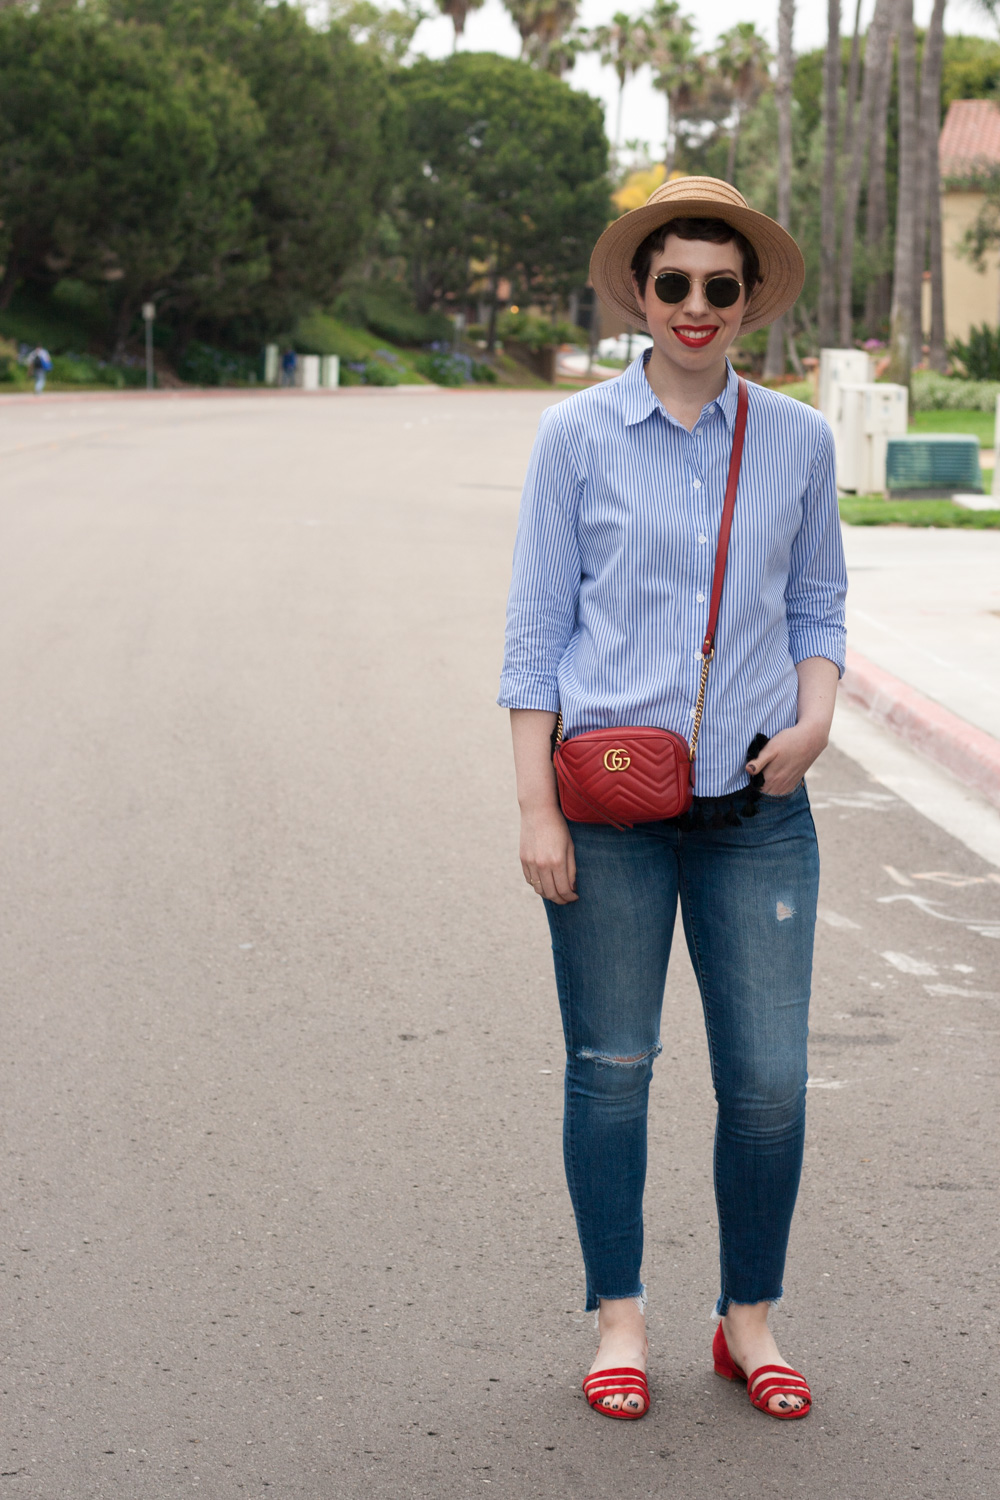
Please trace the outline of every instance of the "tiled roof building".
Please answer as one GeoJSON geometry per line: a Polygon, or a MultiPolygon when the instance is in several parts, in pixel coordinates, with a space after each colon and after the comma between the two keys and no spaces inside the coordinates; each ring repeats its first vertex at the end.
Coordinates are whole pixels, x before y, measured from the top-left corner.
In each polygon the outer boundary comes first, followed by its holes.
{"type": "Polygon", "coordinates": [[[973,178],[1000,170],[1000,110],[991,99],[954,100],[950,105],[940,134],[939,153],[941,176],[946,180],[973,178]]]}

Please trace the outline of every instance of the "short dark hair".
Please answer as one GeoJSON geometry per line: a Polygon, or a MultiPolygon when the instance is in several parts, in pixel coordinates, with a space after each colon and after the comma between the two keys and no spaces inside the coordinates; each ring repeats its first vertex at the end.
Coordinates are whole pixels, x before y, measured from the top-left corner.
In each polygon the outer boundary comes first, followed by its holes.
{"type": "Polygon", "coordinates": [[[688,241],[700,240],[716,244],[735,243],[741,257],[745,298],[749,299],[755,287],[761,278],[759,260],[755,249],[748,239],[734,227],[722,219],[712,217],[698,218],[688,217],[671,220],[651,232],[638,246],[631,261],[631,268],[640,287],[644,287],[649,274],[653,256],[663,250],[667,237],[673,235],[688,241]]]}

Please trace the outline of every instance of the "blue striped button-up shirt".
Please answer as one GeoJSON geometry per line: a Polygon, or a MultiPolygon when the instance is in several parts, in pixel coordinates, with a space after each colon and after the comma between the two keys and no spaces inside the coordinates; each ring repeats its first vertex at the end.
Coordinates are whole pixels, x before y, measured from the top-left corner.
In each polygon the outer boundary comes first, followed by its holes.
{"type": "MultiPolygon", "coordinates": [[[[525,483],[517,533],[499,704],[511,708],[562,711],[566,737],[595,728],[634,724],[666,728],[690,738],[737,403],[737,379],[731,367],[722,395],[705,406],[692,432],[670,416],[653,393],[640,358],[621,376],[573,395],[543,412],[525,483]]],[[[797,662],[818,655],[844,667],[846,573],[838,514],[831,430],[816,409],[751,383],[745,444],[719,622],[696,763],[696,792],[703,796],[723,795],[745,786],[747,746],[759,731],[769,736],[797,722],[797,662]]]]}

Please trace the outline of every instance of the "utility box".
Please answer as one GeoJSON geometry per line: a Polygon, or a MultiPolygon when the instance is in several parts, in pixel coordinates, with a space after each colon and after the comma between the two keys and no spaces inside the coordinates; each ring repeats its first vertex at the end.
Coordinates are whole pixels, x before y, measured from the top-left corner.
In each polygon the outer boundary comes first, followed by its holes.
{"type": "Polygon", "coordinates": [[[832,423],[836,402],[834,392],[836,386],[847,384],[859,384],[870,383],[873,378],[873,363],[870,356],[863,350],[849,349],[821,349],[820,355],[818,403],[820,411],[832,423]]]}
{"type": "Polygon", "coordinates": [[[264,383],[269,386],[277,386],[279,377],[279,350],[277,344],[267,344],[265,348],[264,369],[264,383]]]}
{"type": "Polygon", "coordinates": [[[926,433],[915,436],[891,438],[888,445],[886,480],[887,492],[891,498],[951,498],[955,491],[977,494],[982,491],[978,438],[972,435],[926,433]]]}
{"type": "Polygon", "coordinates": [[[866,382],[836,386],[834,393],[835,401],[830,420],[834,433],[838,489],[862,494],[884,492],[886,488],[887,444],[892,437],[906,438],[908,419],[908,394],[905,387],[895,384],[866,382]]]}
{"type": "Polygon", "coordinates": [[[320,384],[323,389],[332,389],[339,387],[339,376],[340,358],[335,355],[323,355],[321,359],[320,384]]]}
{"type": "Polygon", "coordinates": [[[320,355],[300,355],[297,366],[297,383],[303,390],[318,390],[320,386],[320,355]]]}

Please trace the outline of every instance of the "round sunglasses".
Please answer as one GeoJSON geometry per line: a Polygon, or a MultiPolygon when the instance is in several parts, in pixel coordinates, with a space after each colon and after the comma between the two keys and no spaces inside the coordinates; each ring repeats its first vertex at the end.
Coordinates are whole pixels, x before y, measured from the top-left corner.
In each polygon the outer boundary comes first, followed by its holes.
{"type": "MultiPolygon", "coordinates": [[[[692,278],[680,271],[663,271],[652,277],[658,299],[667,304],[678,304],[687,297],[693,282],[699,282],[701,278],[692,278]]],[[[719,274],[702,281],[706,299],[711,306],[721,309],[733,306],[739,298],[743,283],[734,276],[726,274],[719,274]]]]}

